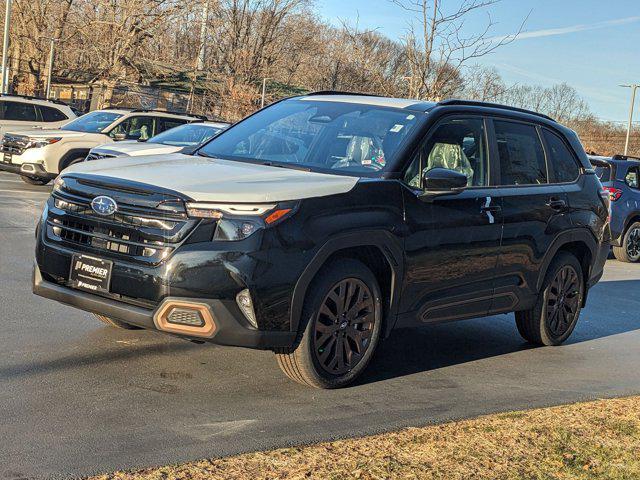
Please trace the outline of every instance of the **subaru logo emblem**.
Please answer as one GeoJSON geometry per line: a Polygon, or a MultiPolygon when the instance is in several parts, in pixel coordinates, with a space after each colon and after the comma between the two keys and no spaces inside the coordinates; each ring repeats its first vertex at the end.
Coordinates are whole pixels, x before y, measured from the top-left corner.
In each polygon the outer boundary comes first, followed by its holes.
{"type": "Polygon", "coordinates": [[[100,215],[106,216],[114,214],[117,210],[117,203],[111,198],[107,196],[99,196],[92,199],[91,206],[93,211],[100,215]]]}

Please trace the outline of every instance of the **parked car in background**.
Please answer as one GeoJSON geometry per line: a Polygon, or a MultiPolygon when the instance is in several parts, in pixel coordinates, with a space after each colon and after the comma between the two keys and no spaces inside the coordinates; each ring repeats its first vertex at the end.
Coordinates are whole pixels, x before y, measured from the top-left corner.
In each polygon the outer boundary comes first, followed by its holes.
{"type": "Polygon", "coordinates": [[[60,101],[54,100],[50,100],[28,96],[10,95],[0,95],[0,136],[9,131],[18,131],[21,129],[28,129],[36,127],[47,128],[55,128],[59,127],[78,116],[76,111],[68,105],[60,101]]]}
{"type": "Polygon", "coordinates": [[[206,142],[231,125],[225,122],[211,122],[207,121],[182,125],[158,134],[145,141],[137,140],[132,140],[106,144],[91,149],[86,158],[87,161],[116,157],[139,156],[145,155],[175,153],[186,147],[194,147],[206,142]]]}
{"type": "Polygon", "coordinates": [[[600,279],[609,250],[608,232],[609,198],[594,173],[576,134],[548,117],[519,109],[471,101],[453,100],[435,102],[322,92],[276,102],[235,124],[193,152],[122,158],[116,168],[107,160],[77,163],[58,177],[38,225],[33,292],[96,314],[106,324],[122,328],[148,328],[194,340],[274,351],[283,373],[299,383],[320,388],[339,388],[352,382],[365,370],[379,342],[395,329],[514,311],[519,334],[534,345],[560,345],[572,334],[591,287],[600,279]]]}
{"type": "Polygon", "coordinates": [[[640,158],[617,155],[612,157],[606,157],[590,156],[589,158],[602,184],[609,194],[611,202],[611,218],[610,223],[613,253],[618,260],[625,262],[640,262],[640,158]]]}
{"type": "Polygon", "coordinates": [[[125,140],[147,140],[155,135],[180,125],[206,119],[205,117],[154,110],[127,109],[121,108],[109,108],[94,111],[73,120],[56,129],[34,129],[18,131],[8,131],[3,138],[0,156],[0,169],[19,174],[25,182],[36,185],[46,184],[68,166],[83,161],[94,146],[125,140]]]}

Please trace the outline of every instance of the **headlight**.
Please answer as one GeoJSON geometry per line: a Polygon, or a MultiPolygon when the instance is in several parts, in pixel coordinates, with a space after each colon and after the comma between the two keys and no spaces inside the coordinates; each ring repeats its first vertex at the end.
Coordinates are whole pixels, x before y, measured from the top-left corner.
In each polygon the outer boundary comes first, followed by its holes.
{"type": "Polygon", "coordinates": [[[59,174],[54,181],[53,187],[53,191],[57,192],[57,191],[61,190],[64,186],[64,179],[59,174]]]}
{"type": "Polygon", "coordinates": [[[293,213],[295,205],[291,204],[280,205],[276,204],[224,204],[195,202],[186,204],[188,216],[192,218],[207,219],[218,219],[213,239],[217,241],[235,241],[245,239],[260,229],[277,223],[293,213]]]}
{"type": "Polygon", "coordinates": [[[34,139],[30,138],[29,141],[28,148],[38,148],[53,144],[59,142],[61,139],[61,137],[52,137],[54,138],[40,139],[34,139]]]}

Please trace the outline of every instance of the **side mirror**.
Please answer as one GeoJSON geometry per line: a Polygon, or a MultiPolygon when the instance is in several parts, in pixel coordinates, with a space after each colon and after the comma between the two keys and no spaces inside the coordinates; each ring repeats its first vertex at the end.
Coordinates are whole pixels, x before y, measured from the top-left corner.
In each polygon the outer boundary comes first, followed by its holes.
{"type": "Polygon", "coordinates": [[[457,171],[443,168],[434,168],[425,172],[423,176],[423,182],[424,192],[420,197],[427,199],[442,195],[459,193],[461,189],[467,186],[467,176],[457,171]]]}
{"type": "Polygon", "coordinates": [[[116,133],[113,138],[114,138],[114,141],[122,141],[127,139],[127,135],[124,133],[116,133]]]}

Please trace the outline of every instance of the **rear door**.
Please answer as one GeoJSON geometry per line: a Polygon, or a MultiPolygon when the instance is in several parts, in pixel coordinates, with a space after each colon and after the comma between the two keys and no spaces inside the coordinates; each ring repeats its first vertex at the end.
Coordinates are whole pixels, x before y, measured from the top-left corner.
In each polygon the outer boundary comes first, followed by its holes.
{"type": "Polygon", "coordinates": [[[531,306],[537,296],[537,286],[538,276],[546,253],[558,234],[571,226],[568,197],[563,184],[555,182],[549,159],[543,146],[541,127],[534,124],[507,119],[495,118],[491,121],[491,132],[495,173],[497,174],[497,186],[495,196],[499,197],[502,206],[503,222],[502,244],[498,263],[492,312],[510,311],[531,306]]]}

